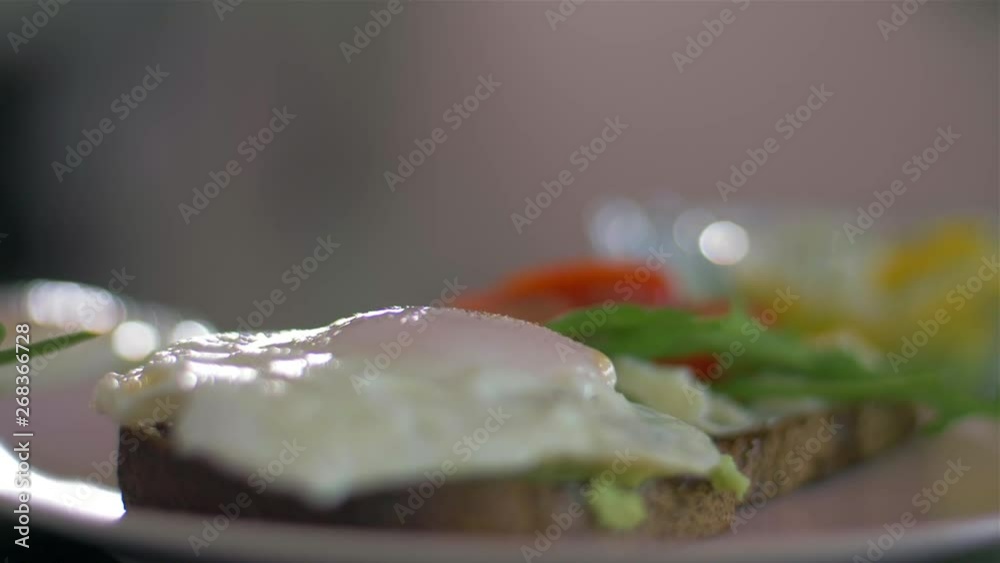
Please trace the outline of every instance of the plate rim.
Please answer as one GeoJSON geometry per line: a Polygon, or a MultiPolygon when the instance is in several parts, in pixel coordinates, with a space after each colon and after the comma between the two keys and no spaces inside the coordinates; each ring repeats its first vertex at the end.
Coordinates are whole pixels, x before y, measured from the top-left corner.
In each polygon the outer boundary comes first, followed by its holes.
{"type": "MultiPolygon", "coordinates": [[[[196,559],[234,558],[247,561],[269,561],[273,560],[379,562],[390,560],[405,552],[410,560],[426,554],[441,563],[466,563],[473,555],[476,560],[526,560],[519,549],[533,538],[525,535],[495,536],[439,532],[371,529],[248,519],[233,521],[196,557],[189,544],[181,544],[178,539],[203,528],[202,521],[212,516],[135,508],[119,519],[99,520],[80,511],[60,510],[46,503],[34,510],[32,522],[51,531],[94,543],[111,551],[154,553],[196,559]],[[288,554],[288,539],[306,550],[288,554]],[[275,543],[275,536],[287,540],[275,543]]],[[[630,561],[684,561],[692,563],[730,561],[840,561],[858,554],[864,557],[868,542],[885,532],[880,528],[863,528],[846,531],[822,532],[790,538],[773,533],[720,543],[710,538],[677,542],[621,536],[592,537],[570,536],[553,541],[553,548],[536,558],[545,563],[572,563],[626,558],[630,561]],[[669,546],[672,551],[666,558],[662,548],[669,546]]],[[[904,540],[889,548],[879,561],[912,560],[1000,543],[1000,513],[980,517],[922,522],[907,531],[904,540]]],[[[9,493],[0,494],[4,505],[12,504],[9,493]]]]}

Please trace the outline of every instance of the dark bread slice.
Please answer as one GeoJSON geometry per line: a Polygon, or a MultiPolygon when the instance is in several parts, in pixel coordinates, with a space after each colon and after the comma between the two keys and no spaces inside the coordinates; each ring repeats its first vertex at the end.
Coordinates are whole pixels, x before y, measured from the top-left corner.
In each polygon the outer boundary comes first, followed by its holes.
{"type": "MultiPolygon", "coordinates": [[[[487,533],[532,534],[553,524],[553,514],[572,514],[574,522],[566,534],[606,533],[585,505],[585,483],[549,483],[513,478],[447,481],[415,510],[400,512],[400,507],[410,507],[411,490],[399,490],[356,496],[336,508],[320,510],[289,495],[268,490],[256,495],[244,480],[219,470],[205,460],[178,456],[170,448],[168,431],[121,429],[118,476],[125,506],[220,514],[220,505],[233,503],[241,492],[248,494],[250,505],[240,510],[241,517],[341,525],[487,533]]],[[[768,482],[776,484],[778,495],[874,456],[909,437],[917,425],[912,406],[864,404],[820,413],[792,416],[766,428],[716,440],[721,451],[731,454],[742,472],[751,478],[751,491],[768,482]]],[[[627,533],[662,538],[695,538],[719,534],[727,529],[740,503],[732,493],[716,491],[704,478],[674,478],[646,482],[641,489],[649,516],[643,525],[627,533]]]]}

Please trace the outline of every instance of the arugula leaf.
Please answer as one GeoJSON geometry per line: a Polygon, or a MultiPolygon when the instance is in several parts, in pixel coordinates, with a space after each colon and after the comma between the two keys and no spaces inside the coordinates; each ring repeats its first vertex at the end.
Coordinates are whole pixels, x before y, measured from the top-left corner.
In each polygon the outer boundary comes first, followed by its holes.
{"type": "MultiPolygon", "coordinates": [[[[33,343],[28,348],[39,350],[45,348],[49,351],[56,351],[67,348],[76,344],[99,336],[99,333],[85,332],[76,332],[33,343]]],[[[4,350],[0,350],[0,365],[15,363],[16,357],[16,347],[4,350]]],[[[0,325],[0,343],[2,343],[5,332],[3,325],[0,325]]]]}
{"type": "Polygon", "coordinates": [[[946,370],[938,370],[895,374],[885,364],[867,365],[845,349],[819,347],[792,333],[758,325],[741,309],[734,307],[725,316],[707,317],[679,309],[645,309],[634,305],[620,304],[611,313],[598,309],[573,311],[548,323],[549,328],[597,349],[612,357],[626,355],[650,360],[730,353],[734,358],[721,381],[713,384],[713,388],[736,399],[745,401],[777,397],[815,397],[837,402],[876,400],[913,402],[931,407],[938,417],[933,426],[937,428],[965,415],[985,414],[1000,418],[1000,409],[987,399],[976,398],[972,393],[948,381],[946,370]]]}
{"type": "Polygon", "coordinates": [[[611,356],[626,355],[646,359],[673,358],[729,352],[737,345],[741,351],[728,372],[755,372],[761,369],[786,370],[819,377],[866,377],[871,375],[869,370],[854,357],[841,350],[819,350],[791,334],[760,327],[741,311],[718,317],[703,317],[691,312],[677,309],[644,309],[639,306],[620,304],[615,311],[607,314],[608,322],[600,323],[593,320],[598,314],[586,310],[570,312],[546,325],[551,329],[574,338],[611,356]]]}

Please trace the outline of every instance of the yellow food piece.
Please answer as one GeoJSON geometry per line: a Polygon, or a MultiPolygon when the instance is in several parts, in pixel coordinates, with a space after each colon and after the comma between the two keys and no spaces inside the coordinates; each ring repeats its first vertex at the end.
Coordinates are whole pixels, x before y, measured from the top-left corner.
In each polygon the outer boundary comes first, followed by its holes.
{"type": "Polygon", "coordinates": [[[800,285],[793,285],[802,272],[797,264],[778,264],[766,274],[741,279],[741,290],[753,302],[766,302],[776,288],[792,282],[792,289],[801,292],[801,299],[777,319],[780,326],[812,335],[844,328],[871,342],[885,353],[898,352],[906,339],[920,332],[935,334],[919,335],[920,347],[918,361],[942,361],[982,368],[988,360],[997,334],[997,311],[1000,294],[1000,276],[984,266],[998,255],[995,226],[971,217],[938,222],[898,236],[885,236],[867,241],[868,246],[848,247],[850,254],[838,256],[835,267],[837,271],[853,271],[858,275],[824,281],[823,276],[806,277],[800,285]],[[947,319],[942,323],[934,330],[935,319],[947,319]]]}
{"type": "Polygon", "coordinates": [[[875,271],[875,280],[878,288],[888,291],[900,290],[910,285],[945,276],[967,264],[979,262],[980,257],[989,253],[990,248],[982,227],[972,222],[950,221],[939,225],[924,233],[891,246],[885,261],[875,271]]]}

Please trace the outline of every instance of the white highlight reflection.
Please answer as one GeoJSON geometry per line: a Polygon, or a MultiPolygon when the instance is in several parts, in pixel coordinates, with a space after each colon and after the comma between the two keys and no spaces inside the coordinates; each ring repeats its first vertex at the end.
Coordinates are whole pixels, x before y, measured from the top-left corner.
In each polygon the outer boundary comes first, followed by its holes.
{"type": "Polygon", "coordinates": [[[156,328],[148,323],[140,321],[130,321],[120,324],[111,335],[111,345],[115,354],[124,359],[131,361],[141,360],[158,348],[160,342],[159,333],[156,328]]]}
{"type": "Polygon", "coordinates": [[[610,201],[599,207],[590,223],[589,233],[593,246],[602,254],[610,256],[628,256],[645,247],[648,242],[655,234],[655,229],[646,211],[635,201],[623,198],[610,201]]]}
{"type": "MultiPolygon", "coordinates": [[[[30,497],[31,509],[35,508],[36,502],[106,520],[118,520],[125,512],[119,491],[93,485],[85,481],[73,481],[53,479],[32,468],[31,472],[30,497]]],[[[16,487],[14,479],[0,479],[0,497],[19,504],[18,495],[27,491],[16,487]]],[[[0,472],[7,475],[15,475],[18,461],[6,447],[0,447],[0,472]]]]}
{"type": "Polygon", "coordinates": [[[40,281],[32,284],[27,292],[25,303],[29,319],[35,324],[63,327],[69,327],[73,330],[86,330],[102,333],[111,330],[124,318],[124,307],[120,300],[109,292],[102,289],[70,282],[40,281]]]}
{"type": "Polygon", "coordinates": [[[749,240],[746,230],[739,225],[730,221],[716,221],[707,226],[701,233],[698,240],[700,252],[711,262],[720,265],[730,265],[738,263],[745,258],[749,250],[749,240]]]}
{"type": "Polygon", "coordinates": [[[170,343],[205,335],[213,332],[209,327],[199,322],[191,320],[183,320],[176,325],[171,332],[170,337],[170,343]]]}

